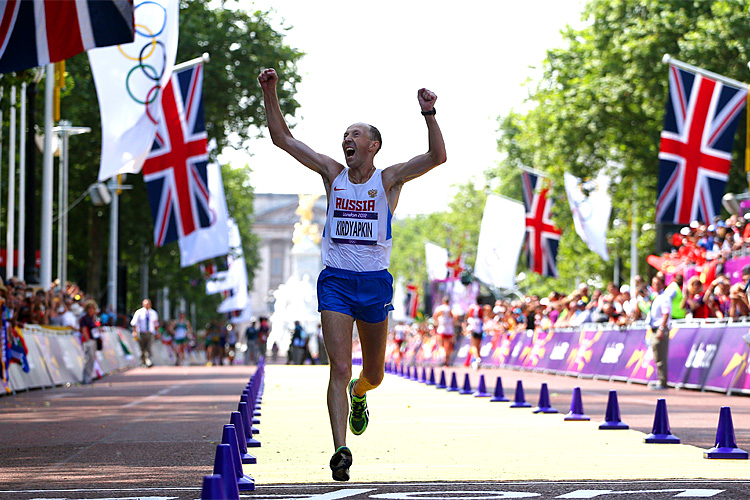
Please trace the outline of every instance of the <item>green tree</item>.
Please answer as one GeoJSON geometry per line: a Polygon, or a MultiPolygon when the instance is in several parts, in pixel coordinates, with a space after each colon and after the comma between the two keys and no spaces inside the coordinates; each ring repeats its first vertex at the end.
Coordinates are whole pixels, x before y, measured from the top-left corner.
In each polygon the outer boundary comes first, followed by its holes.
{"type": "MultiPolygon", "coordinates": [[[[294,97],[299,79],[295,66],[303,53],[283,43],[285,27],[277,31],[270,23],[271,14],[260,11],[249,13],[238,8],[214,7],[209,0],[193,0],[181,2],[178,63],[210,52],[211,61],[205,65],[204,92],[205,118],[209,141],[217,146],[210,154],[213,162],[223,147],[242,148],[248,138],[258,134],[265,117],[261,106],[262,96],[256,77],[264,67],[275,67],[285,84],[278,90],[283,113],[293,115],[298,106],[294,97]]],[[[120,196],[120,259],[128,289],[126,310],[132,311],[140,301],[140,267],[147,262],[150,270],[149,287],[151,291],[167,286],[174,297],[183,297],[199,306],[199,313],[203,319],[214,313],[219,297],[206,297],[197,265],[183,270],[179,265],[179,251],[176,243],[157,249],[153,248],[153,225],[145,188],[141,175],[128,175],[124,183],[134,186],[120,196]]],[[[76,200],[98,176],[101,142],[99,110],[87,55],[82,54],[67,61],[67,86],[63,94],[62,116],[77,125],[90,126],[92,133],[70,139],[70,200],[76,200]]],[[[105,285],[109,226],[109,207],[93,207],[86,201],[70,209],[68,278],[77,282],[104,304],[106,297],[105,285]]],[[[252,235],[253,190],[248,177],[249,167],[222,165],[228,208],[240,227],[250,280],[258,263],[257,244],[252,235]]],[[[38,121],[43,109],[43,83],[37,95],[38,121]]],[[[41,158],[38,154],[37,169],[41,169],[41,158]]],[[[225,2],[232,7],[236,7],[235,2],[225,2]]]]}
{"type": "MultiPolygon", "coordinates": [[[[559,281],[530,280],[527,286],[541,293],[554,288],[570,289],[577,280],[595,279],[610,280],[613,274],[614,257],[624,257],[622,273],[627,276],[631,220],[638,228],[653,224],[658,172],[658,153],[668,85],[667,68],[660,60],[665,53],[715,72],[740,80],[748,80],[746,63],[750,49],[746,19],[748,1],[726,1],[590,0],[583,14],[588,26],[579,30],[569,28],[564,31],[564,48],[548,50],[542,79],[530,94],[531,109],[524,113],[511,113],[499,120],[501,135],[497,146],[507,156],[488,176],[502,192],[517,190],[517,166],[527,165],[547,172],[553,180],[557,202],[554,218],[563,231],[558,259],[559,281]],[[611,260],[606,263],[589,251],[575,233],[563,188],[563,173],[568,172],[585,179],[593,178],[602,169],[612,177],[613,224],[608,234],[611,260]]],[[[742,166],[745,131],[744,123],[738,133],[727,191],[735,191],[747,187],[742,166]]],[[[654,231],[643,231],[638,240],[640,273],[647,273],[645,257],[654,250],[654,231]]]]}

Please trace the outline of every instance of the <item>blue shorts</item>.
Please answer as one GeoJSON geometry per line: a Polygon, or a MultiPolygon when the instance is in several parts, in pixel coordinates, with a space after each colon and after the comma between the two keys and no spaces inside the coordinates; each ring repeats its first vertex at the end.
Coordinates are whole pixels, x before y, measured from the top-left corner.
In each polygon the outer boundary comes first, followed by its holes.
{"type": "Polygon", "coordinates": [[[356,319],[369,323],[379,323],[387,319],[388,312],[393,310],[392,302],[393,294],[393,276],[386,270],[367,272],[358,272],[326,267],[320,273],[317,284],[318,311],[333,311],[348,315],[356,319]]]}

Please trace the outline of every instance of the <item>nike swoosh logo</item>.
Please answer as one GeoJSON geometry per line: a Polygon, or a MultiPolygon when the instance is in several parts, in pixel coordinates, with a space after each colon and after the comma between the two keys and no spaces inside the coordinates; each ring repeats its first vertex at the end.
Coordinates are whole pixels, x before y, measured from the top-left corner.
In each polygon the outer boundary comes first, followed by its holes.
{"type": "Polygon", "coordinates": [[[341,191],[345,190],[345,188],[334,188],[334,191],[341,191]]]}

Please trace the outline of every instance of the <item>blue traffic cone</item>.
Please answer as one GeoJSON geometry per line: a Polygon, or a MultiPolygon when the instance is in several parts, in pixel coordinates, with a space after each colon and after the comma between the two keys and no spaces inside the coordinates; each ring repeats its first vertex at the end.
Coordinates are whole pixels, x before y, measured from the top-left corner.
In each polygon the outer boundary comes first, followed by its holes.
{"type": "Polygon", "coordinates": [[[604,430],[615,430],[620,429],[624,430],[629,429],[628,425],[621,421],[620,412],[618,402],[617,394],[615,390],[610,390],[605,415],[605,421],[599,425],[599,429],[604,430]]]}
{"type": "Polygon", "coordinates": [[[425,383],[427,382],[427,378],[426,369],[427,368],[423,367],[422,368],[421,374],[418,380],[419,383],[425,383]]]}
{"type": "MultiPolygon", "coordinates": [[[[250,393],[244,394],[240,397],[240,401],[248,404],[248,414],[252,416],[252,425],[256,425],[260,424],[260,420],[254,416],[254,408],[255,404],[251,403],[252,399],[250,393]]],[[[259,433],[258,429],[253,428],[253,433],[259,433]]]]}
{"type": "Polygon", "coordinates": [[[589,421],[590,417],[586,415],[583,410],[583,407],[580,387],[574,387],[569,413],[564,417],[564,421],[589,421]]]}
{"type": "Polygon", "coordinates": [[[413,370],[411,373],[410,380],[415,381],[419,380],[418,379],[418,370],[417,366],[413,366],[413,370]]]}
{"type": "Polygon", "coordinates": [[[253,439],[253,435],[252,418],[248,414],[248,405],[244,402],[240,402],[238,405],[238,411],[243,415],[243,421],[245,428],[246,445],[248,448],[253,447],[260,447],[261,445],[260,441],[254,438],[253,439]]]}
{"type": "Polygon", "coordinates": [[[486,387],[484,375],[483,373],[480,377],[477,391],[473,393],[474,397],[490,397],[491,395],[486,391],[486,387]]]}
{"type": "Polygon", "coordinates": [[[447,389],[447,392],[458,392],[459,390],[456,374],[455,372],[452,372],[450,385],[447,389]]]}
{"type": "Polygon", "coordinates": [[[510,408],[528,408],[532,405],[525,401],[525,395],[521,379],[517,383],[514,402],[510,404],[510,408]]]}
{"type": "Polygon", "coordinates": [[[213,474],[219,474],[222,479],[223,486],[225,493],[225,499],[234,500],[239,500],[239,490],[237,482],[235,469],[232,458],[230,445],[224,444],[219,444],[216,448],[215,461],[214,463],[213,474]]]}
{"type": "Polygon", "coordinates": [[[236,472],[239,491],[250,491],[254,490],[254,480],[249,476],[245,475],[243,471],[239,445],[237,439],[236,431],[234,425],[230,424],[225,424],[223,428],[222,439],[222,444],[228,444],[231,448],[233,464],[236,472]]]}
{"type": "Polygon", "coordinates": [[[464,378],[464,382],[463,387],[458,393],[464,395],[473,394],[473,390],[471,386],[470,378],[468,373],[466,373],[464,378]]]}
{"type": "Polygon", "coordinates": [[[431,367],[429,379],[425,382],[426,385],[431,386],[435,386],[436,384],[435,374],[434,367],[431,367]]]}
{"type": "Polygon", "coordinates": [[[721,407],[715,443],[714,447],[704,452],[704,458],[711,459],[748,459],[748,452],[738,448],[736,443],[730,407],[721,407]]]}
{"type": "Polygon", "coordinates": [[[396,373],[399,377],[403,378],[404,376],[404,367],[403,365],[399,365],[399,366],[396,373]]]}
{"type": "Polygon", "coordinates": [[[551,406],[549,394],[548,387],[546,383],[542,383],[539,398],[538,405],[531,411],[534,413],[558,413],[558,410],[551,406]]]}
{"type": "Polygon", "coordinates": [[[666,401],[665,399],[658,399],[655,414],[653,425],[652,432],[644,438],[644,443],[653,443],[676,444],[680,444],[680,439],[672,434],[671,431],[668,419],[666,401]]]}
{"type": "Polygon", "coordinates": [[[503,390],[502,380],[500,376],[498,376],[496,382],[494,393],[494,396],[490,400],[490,402],[508,402],[509,400],[504,394],[504,388],[503,390]]]}
{"type": "Polygon", "coordinates": [[[242,415],[238,412],[232,412],[230,418],[230,424],[234,425],[238,444],[240,451],[241,460],[243,464],[256,464],[257,461],[256,457],[248,453],[247,444],[242,433],[243,433],[244,425],[242,421],[242,415]]]}
{"type": "Polygon", "coordinates": [[[225,500],[227,497],[224,488],[222,476],[218,474],[213,474],[204,476],[202,485],[201,500],[225,500]]]}
{"type": "Polygon", "coordinates": [[[440,377],[439,382],[436,386],[437,389],[446,389],[447,386],[446,381],[445,371],[441,369],[441,373],[440,377]]]}

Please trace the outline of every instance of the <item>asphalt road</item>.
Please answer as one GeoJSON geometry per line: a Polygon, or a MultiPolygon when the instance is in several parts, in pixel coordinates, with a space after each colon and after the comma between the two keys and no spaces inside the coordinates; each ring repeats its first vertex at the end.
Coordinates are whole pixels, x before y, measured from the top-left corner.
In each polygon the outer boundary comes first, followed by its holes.
{"type": "MultiPolygon", "coordinates": [[[[552,405],[561,413],[537,416],[526,409],[511,409],[507,403],[489,403],[487,399],[451,393],[391,375],[368,397],[372,420],[366,434],[348,439],[355,457],[350,483],[332,483],[327,465],[332,449],[325,402],[327,367],[269,365],[266,374],[259,438],[263,445],[250,451],[258,457],[258,464],[243,466],[256,480],[256,491],[243,494],[243,498],[291,499],[492,500],[503,498],[665,498],[750,499],[750,462],[746,460],[705,460],[701,452],[713,445],[720,406],[731,406],[738,446],[750,451],[750,398],[684,390],[655,393],[640,385],[504,370],[455,370],[461,385],[466,372],[474,389],[483,374],[490,393],[499,375],[511,400],[517,380],[522,380],[528,401],[535,407],[541,382],[549,384],[552,405]],[[642,437],[652,429],[656,398],[666,398],[672,432],[682,440],[681,445],[646,445],[642,437]],[[617,390],[622,418],[632,429],[625,431],[598,431],[610,389],[617,390]],[[582,389],[584,410],[591,422],[564,422],[574,386],[582,389]]],[[[136,369],[108,376],[91,386],[71,386],[0,397],[0,499],[199,499],[202,476],[212,471],[215,446],[254,369],[250,367],[196,367],[136,369]]]]}

